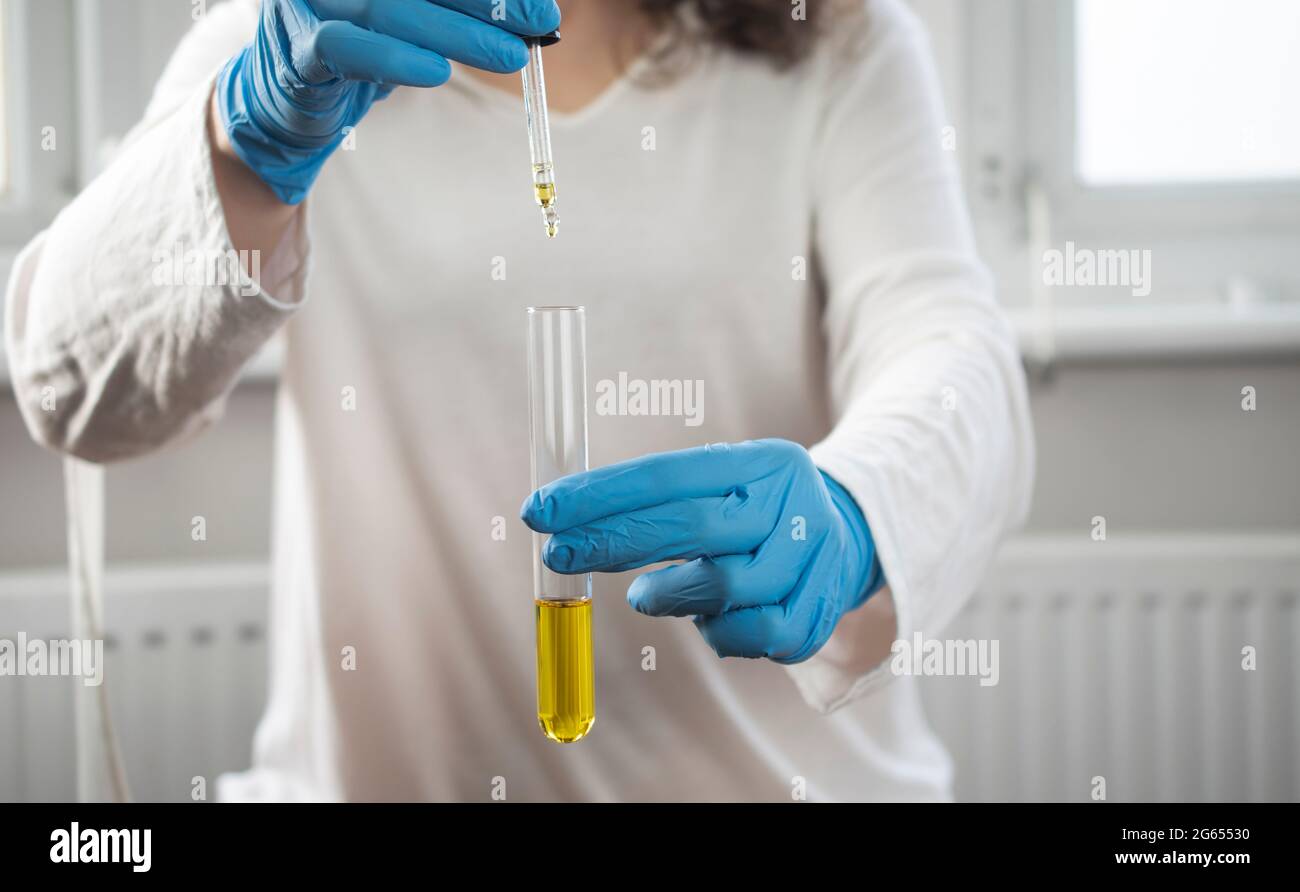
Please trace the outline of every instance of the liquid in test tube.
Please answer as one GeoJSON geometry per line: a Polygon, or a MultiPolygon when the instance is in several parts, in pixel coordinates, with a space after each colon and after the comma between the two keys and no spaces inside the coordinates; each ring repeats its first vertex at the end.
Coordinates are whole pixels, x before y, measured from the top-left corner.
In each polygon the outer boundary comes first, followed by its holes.
{"type": "MultiPolygon", "coordinates": [[[[594,724],[595,714],[591,584],[591,574],[558,575],[544,565],[541,555],[547,536],[533,532],[537,678],[537,719],[544,734],[553,741],[570,744],[584,737],[594,724]]],[[[581,307],[533,307],[528,309],[528,348],[530,399],[530,441],[532,453],[532,485],[534,490],[558,478],[588,469],[585,339],[585,310],[581,307]]]]}

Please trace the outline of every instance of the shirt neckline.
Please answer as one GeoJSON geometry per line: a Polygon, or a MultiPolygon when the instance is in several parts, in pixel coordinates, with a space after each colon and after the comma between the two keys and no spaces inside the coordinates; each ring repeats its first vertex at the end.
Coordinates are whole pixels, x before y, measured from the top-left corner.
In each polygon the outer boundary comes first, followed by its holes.
{"type": "MultiPolygon", "coordinates": [[[[553,127],[574,127],[598,117],[624,93],[635,85],[636,80],[649,69],[657,55],[666,48],[673,35],[667,29],[655,37],[648,46],[629,66],[594,97],[577,110],[565,112],[548,108],[548,120],[553,127]]],[[[451,82],[485,102],[517,112],[522,108],[522,86],[517,94],[487,84],[466,71],[466,66],[458,62],[451,62],[455,73],[451,82]]]]}

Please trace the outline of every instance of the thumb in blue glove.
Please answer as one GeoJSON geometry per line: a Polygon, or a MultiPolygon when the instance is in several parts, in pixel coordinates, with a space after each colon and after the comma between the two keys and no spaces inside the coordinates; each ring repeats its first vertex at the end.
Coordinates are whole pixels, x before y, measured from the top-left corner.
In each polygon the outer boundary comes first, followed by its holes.
{"type": "Polygon", "coordinates": [[[503,6],[490,0],[262,0],[259,30],[251,43],[229,61],[220,74],[216,86],[219,115],[236,154],[288,205],[303,201],[327,159],[376,100],[384,98],[396,86],[434,87],[445,83],[451,75],[448,59],[493,72],[519,71],[527,62],[527,48],[520,35],[543,35],[558,28],[561,16],[554,0],[513,0],[503,6]]]}
{"type": "Polygon", "coordinates": [[[797,663],[810,657],[826,643],[841,617],[866,601],[884,582],[868,524],[849,493],[818,469],[803,446],[784,440],[762,440],[655,454],[556,480],[530,495],[520,514],[529,528],[552,535],[543,552],[544,563],[558,573],[619,572],[663,561],[685,561],[638,577],[627,591],[628,602],[638,611],[651,616],[694,616],[698,630],[720,656],[765,657],[781,663],[797,663]]]}

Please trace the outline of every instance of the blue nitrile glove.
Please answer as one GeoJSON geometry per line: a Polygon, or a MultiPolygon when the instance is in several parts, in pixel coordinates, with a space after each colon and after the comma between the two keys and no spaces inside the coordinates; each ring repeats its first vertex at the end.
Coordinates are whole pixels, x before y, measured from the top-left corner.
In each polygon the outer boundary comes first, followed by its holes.
{"type": "Polygon", "coordinates": [[[527,47],[519,35],[543,35],[558,28],[561,16],[554,0],[511,0],[503,5],[492,0],[262,0],[260,28],[251,43],[228,61],[216,84],[220,118],[238,156],[288,205],[303,201],[326,159],[345,137],[344,128],[357,125],[373,103],[399,85],[434,87],[450,78],[449,59],[493,72],[515,72],[527,64],[527,47]],[[504,11],[504,20],[493,19],[496,10],[504,11]]]}
{"type": "Polygon", "coordinates": [[[638,611],[651,616],[694,616],[699,631],[720,656],[767,657],[781,663],[797,663],[810,657],[825,644],[842,615],[864,603],[884,582],[867,522],[848,492],[817,468],[805,448],[789,441],[770,439],[655,454],[559,479],[539,489],[525,501],[521,514],[529,528],[552,535],[543,552],[544,563],[558,573],[619,572],[662,561],[687,561],[639,576],[628,589],[628,602],[638,611]]]}

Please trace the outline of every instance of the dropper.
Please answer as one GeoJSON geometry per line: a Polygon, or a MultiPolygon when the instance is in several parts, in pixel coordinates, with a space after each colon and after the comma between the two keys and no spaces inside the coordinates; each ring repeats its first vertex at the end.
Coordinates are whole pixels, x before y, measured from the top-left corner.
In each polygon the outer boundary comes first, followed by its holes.
{"type": "Polygon", "coordinates": [[[556,31],[544,36],[526,38],[529,51],[529,60],[522,72],[523,90],[532,164],[532,176],[535,199],[541,207],[548,238],[553,238],[558,234],[559,217],[556,205],[556,192],[542,54],[542,48],[553,45],[560,41],[560,33],[556,31]]]}

